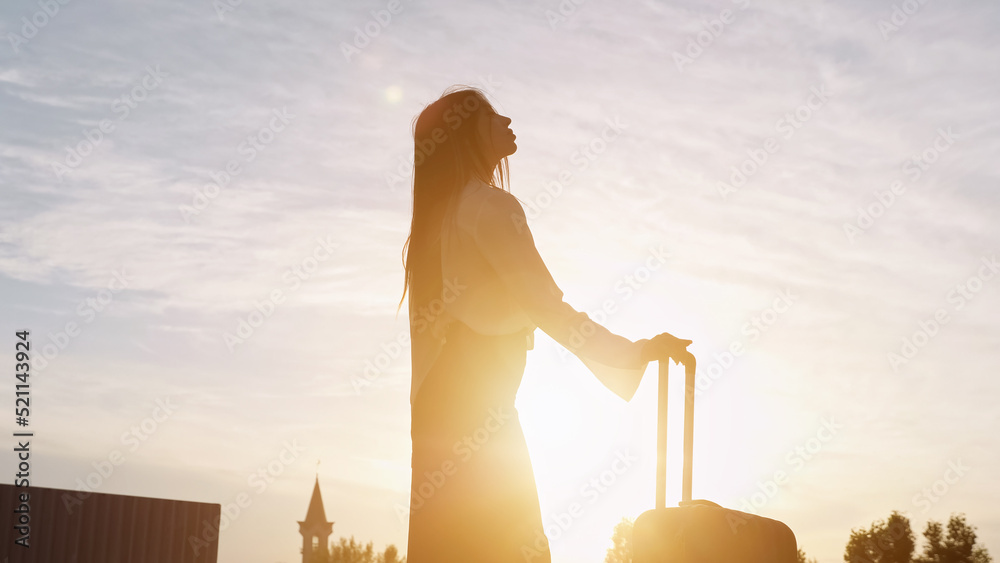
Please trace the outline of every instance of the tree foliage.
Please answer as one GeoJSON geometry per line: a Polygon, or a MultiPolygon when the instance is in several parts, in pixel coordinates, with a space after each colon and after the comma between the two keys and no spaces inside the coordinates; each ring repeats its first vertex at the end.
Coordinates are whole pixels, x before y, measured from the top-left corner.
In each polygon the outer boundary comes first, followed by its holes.
{"type": "Polygon", "coordinates": [[[844,559],[846,563],[912,563],[915,546],[915,539],[908,518],[894,510],[888,519],[876,521],[867,529],[852,530],[851,535],[845,550],[844,559]]]}
{"type": "Polygon", "coordinates": [[[975,528],[967,523],[964,514],[951,515],[946,527],[935,521],[929,521],[923,533],[924,541],[922,554],[915,557],[915,543],[909,520],[895,510],[888,519],[876,521],[870,528],[853,530],[845,550],[844,559],[847,563],[991,563],[992,559],[985,547],[977,543],[975,528]]]}
{"type": "Polygon", "coordinates": [[[924,532],[925,542],[923,553],[914,563],[990,563],[992,559],[985,547],[977,543],[975,528],[967,523],[964,514],[952,514],[945,529],[941,523],[932,520],[928,522],[924,532]]]}
{"type": "Polygon", "coordinates": [[[612,536],[612,547],[607,550],[605,559],[605,563],[631,563],[633,554],[632,549],[632,532],[634,520],[628,518],[623,518],[614,528],[612,536]]]}
{"type": "Polygon", "coordinates": [[[399,558],[397,548],[391,544],[385,548],[384,552],[378,553],[374,552],[373,541],[363,545],[352,536],[349,540],[341,536],[338,542],[331,545],[330,554],[330,563],[405,563],[405,557],[399,558]]]}
{"type": "Polygon", "coordinates": [[[399,557],[397,548],[393,545],[389,544],[391,545],[387,546],[381,557],[380,563],[404,563],[406,558],[400,559],[399,557]]]}

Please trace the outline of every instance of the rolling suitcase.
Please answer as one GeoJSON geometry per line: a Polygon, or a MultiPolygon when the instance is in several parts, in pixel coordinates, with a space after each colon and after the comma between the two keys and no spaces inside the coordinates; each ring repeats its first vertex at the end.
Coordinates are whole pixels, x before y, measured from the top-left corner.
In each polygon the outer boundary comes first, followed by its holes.
{"type": "Polygon", "coordinates": [[[656,491],[656,504],[654,509],[642,513],[633,524],[633,563],[797,563],[797,547],[794,535],[788,526],[779,521],[748,513],[727,509],[709,501],[691,499],[695,362],[685,365],[684,461],[683,466],[682,500],[679,507],[665,508],[668,359],[659,361],[656,491]]]}

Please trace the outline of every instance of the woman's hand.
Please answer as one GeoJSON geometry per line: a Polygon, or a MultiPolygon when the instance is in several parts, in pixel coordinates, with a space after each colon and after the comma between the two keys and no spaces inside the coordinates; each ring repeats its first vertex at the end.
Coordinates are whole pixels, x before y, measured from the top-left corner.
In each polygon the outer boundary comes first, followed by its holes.
{"type": "Polygon", "coordinates": [[[685,349],[694,341],[685,339],[680,339],[668,333],[664,332],[656,336],[644,343],[641,355],[642,361],[646,362],[651,361],[662,361],[668,359],[673,359],[675,364],[680,363],[687,364],[690,359],[693,359],[693,355],[685,349]]]}

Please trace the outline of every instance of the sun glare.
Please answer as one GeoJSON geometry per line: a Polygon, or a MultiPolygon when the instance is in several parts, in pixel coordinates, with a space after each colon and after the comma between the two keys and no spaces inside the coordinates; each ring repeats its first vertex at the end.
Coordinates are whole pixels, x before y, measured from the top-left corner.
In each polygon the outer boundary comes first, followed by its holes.
{"type": "MultiPolygon", "coordinates": [[[[586,549],[590,557],[599,556],[606,549],[615,524],[623,517],[635,517],[654,506],[655,491],[658,362],[651,363],[634,398],[627,403],[607,390],[578,359],[538,330],[535,350],[529,352],[528,363],[516,404],[532,459],[546,533],[554,541],[553,550],[586,549]],[[574,503],[581,508],[577,517],[567,516],[574,503]]],[[[766,358],[747,355],[729,363],[715,379],[706,377],[708,368],[717,360],[709,351],[726,348],[727,342],[711,342],[696,320],[685,321],[688,312],[681,308],[663,316],[697,343],[691,350],[698,355],[700,391],[696,394],[693,498],[705,498],[732,508],[747,510],[744,501],[759,491],[754,484],[770,475],[783,461],[772,451],[758,450],[759,443],[749,437],[769,434],[779,406],[766,386],[769,376],[766,358]]],[[[684,367],[670,363],[668,421],[667,504],[673,506],[680,501],[683,445],[684,367]]]]}
{"type": "Polygon", "coordinates": [[[385,91],[385,100],[391,104],[395,104],[401,101],[403,96],[402,88],[396,85],[393,85],[388,87],[385,91]]]}

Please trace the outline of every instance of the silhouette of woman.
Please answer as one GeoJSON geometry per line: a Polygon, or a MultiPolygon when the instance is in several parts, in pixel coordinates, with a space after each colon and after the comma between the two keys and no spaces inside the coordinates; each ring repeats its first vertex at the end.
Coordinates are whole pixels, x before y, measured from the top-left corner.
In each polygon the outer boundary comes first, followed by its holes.
{"type": "Polygon", "coordinates": [[[605,386],[627,401],[631,399],[650,360],[680,357],[691,340],[680,340],[666,333],[634,342],[614,334],[568,305],[536,250],[521,203],[502,186],[507,178],[507,157],[517,149],[509,118],[497,113],[479,89],[452,87],[420,113],[414,124],[413,212],[410,232],[404,248],[404,299],[409,289],[412,384],[411,397],[412,468],[407,563],[471,563],[550,562],[550,553],[542,522],[533,471],[514,403],[536,326],[574,353],[605,386]]]}

